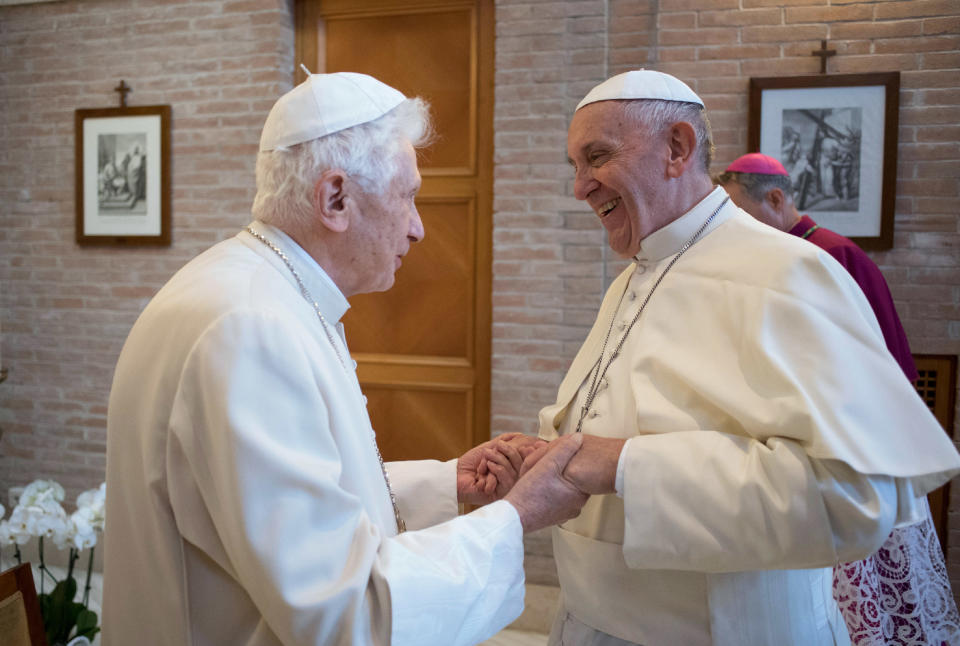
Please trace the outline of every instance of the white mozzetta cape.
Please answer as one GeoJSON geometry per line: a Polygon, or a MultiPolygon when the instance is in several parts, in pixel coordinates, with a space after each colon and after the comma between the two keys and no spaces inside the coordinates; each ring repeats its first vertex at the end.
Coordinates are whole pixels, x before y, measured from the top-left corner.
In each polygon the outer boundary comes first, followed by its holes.
{"type": "Polygon", "coordinates": [[[323,312],[348,367],[341,364],[312,307],[302,297],[292,275],[273,252],[246,232],[210,248],[179,271],[146,308],[129,335],[117,367],[109,406],[107,468],[109,529],[106,533],[103,636],[105,645],[241,645],[347,644],[442,645],[477,643],[515,619],[523,608],[522,531],[517,511],[503,500],[457,519],[455,464],[424,461],[388,465],[409,532],[399,535],[375,448],[365,404],[339,324],[348,302],[317,264],[281,231],[255,223],[255,228],[285,251],[323,312]]]}
{"type": "MultiPolygon", "coordinates": [[[[863,294],[844,269],[820,248],[759,223],[728,201],[703,234],[666,275],[606,375],[582,430],[589,434],[630,439],[623,453],[623,496],[593,496],[579,517],[553,531],[565,609],[578,621],[603,633],[648,646],[684,644],[811,646],[849,642],[831,593],[830,565],[863,557],[880,546],[894,525],[919,520],[917,498],[960,472],[957,452],[886,349],[878,325],[863,294]]],[[[615,321],[604,363],[664,267],[727,195],[719,187],[686,215],[645,239],[636,261],[612,283],[592,329],[560,387],[557,403],[540,412],[540,433],[547,438],[574,431],[585,396],[584,380],[597,360],[611,320],[615,321]]]]}

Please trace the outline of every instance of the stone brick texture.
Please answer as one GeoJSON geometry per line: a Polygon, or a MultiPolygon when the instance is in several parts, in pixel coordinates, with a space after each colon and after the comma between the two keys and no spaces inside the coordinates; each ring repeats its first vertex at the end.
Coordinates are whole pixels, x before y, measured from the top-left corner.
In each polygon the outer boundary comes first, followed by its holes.
{"type": "Polygon", "coordinates": [[[179,267],[208,246],[233,234],[248,221],[254,190],[254,165],[260,128],[274,99],[292,86],[293,46],[292,3],[284,1],[71,0],[59,2],[0,7],[0,353],[10,376],[0,387],[0,501],[10,509],[7,490],[41,476],[59,480],[71,498],[80,490],[98,485],[104,479],[106,407],[115,361],[134,320],[151,297],[179,267]],[[172,106],[172,185],[173,243],[170,247],[79,246],[75,243],[74,172],[74,110],[119,106],[119,95],[113,90],[122,78],[133,90],[128,96],[128,106],[167,104],[172,106]]]}
{"type": "MultiPolygon", "coordinates": [[[[186,261],[247,222],[253,194],[253,162],[260,127],[274,98],[290,87],[293,58],[293,0],[66,0],[59,2],[0,7],[0,357],[11,376],[0,388],[0,501],[8,488],[41,476],[58,479],[73,495],[102,481],[105,463],[105,413],[114,364],[128,330],[152,294],[186,261]],[[133,86],[129,105],[173,105],[173,245],[159,248],[77,246],[74,241],[74,109],[116,105],[119,79],[133,86]]],[[[746,151],[749,77],[817,74],[820,60],[810,55],[824,37],[839,54],[828,62],[829,73],[900,70],[901,80],[895,247],[871,254],[888,279],[914,352],[960,355],[960,226],[956,207],[960,193],[960,5],[951,0],[496,0],[494,233],[491,432],[535,432],[537,410],[550,402],[569,363],[591,325],[604,290],[624,265],[609,249],[593,213],[572,196],[572,174],[565,155],[566,128],[575,105],[593,85],[614,74],[641,66],[673,73],[688,82],[707,103],[717,145],[715,172],[746,151]]],[[[955,590],[960,584],[960,504],[951,503],[948,561],[955,590]]]]}

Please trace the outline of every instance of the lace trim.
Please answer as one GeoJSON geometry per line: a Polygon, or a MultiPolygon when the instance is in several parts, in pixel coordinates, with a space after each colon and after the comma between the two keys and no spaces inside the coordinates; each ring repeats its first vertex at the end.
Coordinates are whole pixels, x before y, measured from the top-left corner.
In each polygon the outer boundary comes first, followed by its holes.
{"type": "Polygon", "coordinates": [[[908,646],[949,645],[960,644],[960,619],[949,581],[943,555],[932,520],[928,514],[925,520],[917,524],[895,530],[876,553],[861,561],[834,567],[833,591],[850,633],[851,642],[856,646],[886,646],[893,644],[908,646]]]}

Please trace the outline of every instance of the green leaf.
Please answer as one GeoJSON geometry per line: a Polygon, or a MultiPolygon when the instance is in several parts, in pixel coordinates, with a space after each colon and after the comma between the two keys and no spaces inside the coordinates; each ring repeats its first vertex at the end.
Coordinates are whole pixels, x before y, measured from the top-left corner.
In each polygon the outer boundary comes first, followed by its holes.
{"type": "Polygon", "coordinates": [[[83,607],[78,614],[76,620],[76,624],[78,635],[82,635],[92,629],[96,628],[98,618],[96,613],[83,607]]]}
{"type": "Polygon", "coordinates": [[[45,617],[50,614],[50,608],[51,602],[49,594],[44,593],[38,595],[38,599],[41,611],[41,614],[45,617]]]}
{"type": "Polygon", "coordinates": [[[45,633],[49,644],[65,643],[74,636],[83,636],[92,640],[96,634],[100,632],[97,613],[88,609],[81,603],[74,601],[78,587],[74,578],[70,577],[59,582],[50,593],[38,595],[45,633]]]}
{"type": "Polygon", "coordinates": [[[44,616],[44,625],[49,643],[66,642],[75,623],[76,617],[83,606],[72,602],[78,588],[76,582],[71,576],[59,582],[49,596],[48,612],[44,616]]]}
{"type": "Polygon", "coordinates": [[[77,617],[84,608],[82,604],[71,602],[66,605],[64,610],[63,621],[68,636],[70,631],[77,622],[77,617]]]}

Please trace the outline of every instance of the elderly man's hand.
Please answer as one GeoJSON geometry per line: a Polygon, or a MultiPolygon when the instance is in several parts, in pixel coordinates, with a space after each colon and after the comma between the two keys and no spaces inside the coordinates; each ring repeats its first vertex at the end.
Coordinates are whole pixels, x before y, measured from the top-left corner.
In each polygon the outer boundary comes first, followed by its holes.
{"type": "Polygon", "coordinates": [[[563,472],[572,458],[580,448],[583,438],[579,433],[561,438],[542,447],[543,453],[537,463],[524,474],[505,498],[516,508],[522,524],[524,532],[530,532],[571,519],[577,516],[589,497],[564,477],[563,472]]]}
{"type": "Polygon", "coordinates": [[[496,439],[506,443],[511,446],[514,447],[524,461],[538,448],[546,445],[547,441],[534,436],[527,435],[523,433],[514,432],[500,435],[496,439]]]}
{"type": "Polygon", "coordinates": [[[479,505],[483,505],[503,497],[512,487],[518,478],[523,459],[515,444],[511,444],[501,436],[473,448],[459,458],[457,466],[457,486],[458,502],[479,505]]]}
{"type": "Polygon", "coordinates": [[[615,493],[616,472],[619,458],[626,440],[619,438],[609,438],[590,435],[583,435],[583,448],[570,460],[563,475],[582,491],[591,494],[606,494],[615,493]]]}
{"type": "MultiPolygon", "coordinates": [[[[616,471],[621,451],[626,440],[617,438],[608,438],[590,435],[583,435],[583,446],[571,459],[564,472],[564,476],[581,491],[588,494],[604,494],[615,493],[616,471]]],[[[521,477],[535,465],[545,455],[548,446],[540,446],[526,456],[520,471],[521,477]]]]}

